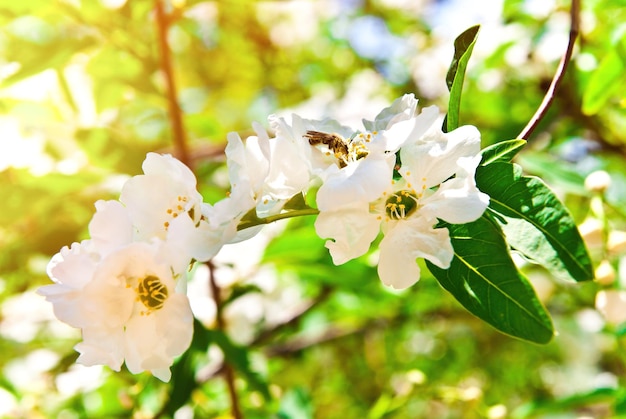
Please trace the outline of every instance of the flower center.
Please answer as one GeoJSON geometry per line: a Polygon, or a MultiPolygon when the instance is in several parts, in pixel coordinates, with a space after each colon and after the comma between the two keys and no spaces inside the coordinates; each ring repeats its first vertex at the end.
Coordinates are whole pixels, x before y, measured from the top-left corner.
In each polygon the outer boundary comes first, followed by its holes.
{"type": "Polygon", "coordinates": [[[385,210],[388,217],[395,220],[404,219],[416,211],[419,206],[418,197],[414,191],[406,190],[401,190],[389,197],[386,202],[385,210]]]}
{"type": "Polygon", "coordinates": [[[162,283],[158,277],[151,275],[149,275],[140,280],[139,278],[137,290],[138,298],[148,310],[145,314],[149,314],[150,312],[158,310],[162,308],[166,299],[168,298],[168,288],[162,283]]]}

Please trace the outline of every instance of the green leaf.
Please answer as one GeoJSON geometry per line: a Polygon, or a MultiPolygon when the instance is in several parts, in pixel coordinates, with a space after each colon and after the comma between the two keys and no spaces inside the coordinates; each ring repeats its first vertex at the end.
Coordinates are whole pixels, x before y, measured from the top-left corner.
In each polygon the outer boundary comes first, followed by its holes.
{"type": "Polygon", "coordinates": [[[448,107],[448,111],[444,125],[444,130],[448,132],[453,130],[459,126],[459,120],[460,104],[463,82],[467,65],[477,38],[480,25],[476,25],[468,29],[456,38],[454,43],[455,49],[453,59],[447,73],[446,80],[447,85],[450,92],[450,97],[448,107]]]}
{"type": "Polygon", "coordinates": [[[481,152],[482,156],[481,166],[486,166],[495,162],[509,162],[522,148],[526,144],[526,140],[520,139],[514,139],[512,140],[502,141],[484,148],[481,152]]]}
{"type": "Polygon", "coordinates": [[[593,115],[599,112],[609,99],[618,92],[622,91],[624,86],[623,79],[623,75],[626,70],[626,46],[625,48],[626,36],[617,41],[613,48],[609,49],[600,63],[591,76],[588,84],[583,94],[582,110],[585,115],[593,115]]]}
{"type": "Polygon", "coordinates": [[[476,174],[477,184],[480,190],[490,195],[490,208],[502,215],[508,221],[503,226],[508,242],[512,247],[534,262],[542,264],[554,274],[562,278],[570,278],[580,282],[594,278],[592,264],[583,241],[572,217],[553,192],[539,178],[522,176],[520,167],[510,163],[497,162],[487,166],[479,167],[476,174]]]}
{"type": "MultiPolygon", "coordinates": [[[[554,399],[550,398],[535,400],[517,407],[512,413],[513,418],[520,418],[555,417],[559,417],[558,413],[567,413],[581,409],[593,405],[608,405],[614,402],[618,402],[620,397],[624,397],[624,389],[618,388],[599,387],[584,393],[575,394],[561,398],[554,399]]],[[[620,412],[616,408],[615,414],[620,412]]],[[[615,418],[624,416],[610,416],[615,418]]]]}
{"type": "Polygon", "coordinates": [[[279,411],[277,415],[279,419],[309,419],[313,418],[313,407],[310,396],[304,388],[298,387],[292,389],[285,393],[281,400],[279,411]]]}
{"type": "Polygon", "coordinates": [[[528,150],[517,158],[517,162],[525,171],[530,172],[540,177],[549,184],[557,186],[568,194],[572,194],[587,198],[590,192],[584,186],[585,174],[581,173],[578,166],[546,152],[537,152],[528,150]]]}
{"type": "Polygon", "coordinates": [[[508,247],[498,226],[487,214],[472,223],[460,225],[447,225],[454,250],[454,256],[449,269],[445,270],[427,262],[428,268],[442,286],[448,291],[470,312],[502,332],[515,337],[537,343],[547,343],[552,338],[554,331],[549,315],[539,301],[533,289],[527,280],[517,269],[508,251],[508,247]]]}

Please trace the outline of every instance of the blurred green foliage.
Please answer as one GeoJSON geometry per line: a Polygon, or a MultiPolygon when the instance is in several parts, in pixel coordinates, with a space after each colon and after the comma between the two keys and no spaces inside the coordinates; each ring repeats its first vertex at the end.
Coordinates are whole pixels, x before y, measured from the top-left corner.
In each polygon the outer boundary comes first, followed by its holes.
{"type": "MultiPolygon", "coordinates": [[[[259,259],[243,251],[238,262],[215,260],[221,270],[236,279],[225,285],[227,334],[214,330],[209,316],[199,316],[193,346],[175,365],[173,383],[164,384],[150,376],[75,366],[77,333],[58,324],[46,303],[32,291],[46,282],[45,263],[63,246],[85,238],[96,199],[117,198],[124,176],[139,174],[146,151],[173,152],[163,74],[160,70],[153,1],[60,1],[24,0],[0,5],[0,275],[0,416],[80,418],[111,417],[229,417],[230,405],[224,381],[218,375],[223,353],[235,370],[237,388],[245,418],[487,418],[520,417],[561,418],[626,416],[626,367],[623,319],[603,318],[594,303],[597,292],[626,289],[626,250],[618,239],[626,227],[626,121],[624,29],[626,2],[605,0],[585,0],[581,14],[581,39],[553,106],[517,160],[528,173],[541,176],[560,195],[579,224],[596,263],[611,267],[602,282],[577,284],[552,278],[534,264],[523,267],[553,318],[558,335],[549,345],[537,346],[502,335],[468,313],[423,270],[422,281],[401,294],[383,289],[368,256],[335,268],[312,226],[312,220],[300,219],[287,223],[286,232],[275,230],[259,259]],[[605,169],[613,179],[610,188],[591,192],[583,186],[587,174],[605,169]],[[255,280],[268,271],[276,284],[272,289],[255,280]],[[239,262],[254,266],[236,270],[239,262]]],[[[378,109],[404,93],[414,92],[421,104],[447,107],[446,71],[453,54],[453,38],[474,24],[483,24],[467,70],[460,109],[460,124],[475,124],[483,135],[483,146],[516,138],[541,101],[567,42],[569,3],[510,0],[502,2],[420,1],[362,0],[292,1],[178,1],[167,4],[171,22],[168,37],[186,132],[204,200],[214,202],[225,195],[223,148],[229,130],[248,135],[253,120],[266,124],[268,114],[296,111],[306,117],[371,118],[378,109]]]]}

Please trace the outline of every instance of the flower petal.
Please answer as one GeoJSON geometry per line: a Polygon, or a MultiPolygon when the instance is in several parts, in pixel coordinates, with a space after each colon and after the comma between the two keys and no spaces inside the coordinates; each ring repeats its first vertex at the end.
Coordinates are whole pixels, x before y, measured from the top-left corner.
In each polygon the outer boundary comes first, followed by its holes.
{"type": "Polygon", "coordinates": [[[453,224],[461,224],[474,221],[481,216],[489,204],[489,196],[479,191],[475,184],[474,173],[476,168],[482,156],[478,155],[474,157],[459,158],[459,165],[460,169],[457,173],[457,177],[448,180],[442,184],[434,194],[422,200],[423,207],[420,212],[442,219],[453,224]]]}
{"type": "Polygon", "coordinates": [[[171,374],[168,368],[172,365],[174,357],[182,354],[190,346],[193,332],[193,317],[187,297],[182,294],[174,294],[169,297],[162,309],[144,316],[135,316],[126,324],[124,349],[127,367],[132,373],[136,373],[148,370],[163,381],[169,381],[171,374]]]}
{"type": "Polygon", "coordinates": [[[460,157],[475,157],[480,151],[480,134],[474,126],[463,126],[449,133],[442,133],[439,127],[432,129],[417,142],[405,144],[401,151],[402,162],[403,166],[400,172],[407,180],[417,188],[424,184],[427,189],[440,184],[460,170],[458,163],[460,157]]]}
{"type": "Polygon", "coordinates": [[[127,209],[121,202],[113,200],[106,201],[100,200],[95,203],[96,211],[89,224],[89,230],[93,246],[103,255],[110,253],[118,248],[131,242],[133,238],[133,226],[127,209]]]}
{"type": "Polygon", "coordinates": [[[407,120],[400,121],[396,123],[383,133],[387,141],[387,150],[391,152],[395,152],[400,148],[406,144],[411,144],[421,139],[423,135],[431,129],[439,117],[439,109],[435,106],[431,106],[423,109],[421,113],[415,117],[407,120]]]}
{"type": "Polygon", "coordinates": [[[437,221],[423,216],[406,220],[396,221],[389,225],[380,244],[380,252],[378,268],[378,272],[382,282],[386,285],[396,289],[403,289],[412,285],[420,279],[420,270],[416,262],[416,258],[423,258],[444,269],[448,268],[454,254],[447,229],[435,229],[431,226],[437,221]]]}
{"type": "Polygon", "coordinates": [[[334,211],[320,212],[315,223],[315,228],[318,235],[322,238],[328,238],[333,239],[327,241],[325,246],[329,249],[335,265],[340,265],[367,252],[371,243],[379,233],[380,225],[380,221],[376,215],[369,213],[369,205],[360,202],[355,204],[343,207],[334,211]]]}
{"type": "Polygon", "coordinates": [[[284,137],[276,137],[270,141],[272,154],[271,157],[269,174],[266,182],[267,192],[273,199],[288,199],[294,195],[306,189],[309,185],[310,179],[309,168],[309,164],[306,160],[301,147],[297,147],[292,141],[284,137]]]}
{"type": "Polygon", "coordinates": [[[195,188],[196,184],[196,179],[192,171],[187,166],[177,159],[168,154],[161,155],[161,154],[152,152],[148,153],[142,165],[142,168],[145,175],[157,175],[176,180],[176,182],[188,185],[192,188],[195,188]]]}
{"type": "Polygon", "coordinates": [[[225,151],[227,158],[229,177],[234,188],[239,182],[246,182],[250,185],[251,193],[259,192],[262,188],[269,171],[269,146],[267,138],[259,138],[255,136],[248,137],[244,143],[237,133],[232,132],[227,135],[228,143],[225,151]]]}
{"type": "Polygon", "coordinates": [[[60,251],[52,257],[47,267],[47,275],[55,282],[74,289],[82,289],[91,279],[100,259],[98,254],[91,252],[91,240],[86,240],[80,243],[74,243],[69,247],[65,246],[60,251]]]}
{"type": "Polygon", "coordinates": [[[363,124],[366,130],[371,131],[379,131],[386,130],[398,122],[410,119],[414,116],[415,111],[418,101],[413,94],[405,94],[400,98],[396,99],[389,107],[385,108],[376,116],[374,121],[370,121],[363,119],[363,124]]]}
{"type": "Polygon", "coordinates": [[[322,177],[323,183],[319,189],[316,197],[318,208],[322,211],[329,211],[355,202],[369,203],[379,198],[390,186],[392,179],[395,156],[391,153],[388,158],[371,158],[367,157],[350,164],[342,169],[332,165],[322,177]]]}
{"type": "Polygon", "coordinates": [[[196,226],[189,217],[178,217],[171,222],[169,229],[165,245],[170,253],[169,261],[174,272],[179,273],[183,273],[188,267],[192,259],[199,261],[207,261],[215,256],[219,251],[225,242],[225,233],[230,225],[228,225],[224,228],[216,228],[202,219],[196,226]]]}
{"type": "Polygon", "coordinates": [[[121,364],[124,360],[123,344],[124,336],[123,330],[120,328],[109,329],[101,327],[90,327],[82,330],[83,341],[79,343],[74,347],[80,354],[77,360],[78,363],[88,366],[99,365],[106,365],[115,371],[120,371],[121,364]]]}

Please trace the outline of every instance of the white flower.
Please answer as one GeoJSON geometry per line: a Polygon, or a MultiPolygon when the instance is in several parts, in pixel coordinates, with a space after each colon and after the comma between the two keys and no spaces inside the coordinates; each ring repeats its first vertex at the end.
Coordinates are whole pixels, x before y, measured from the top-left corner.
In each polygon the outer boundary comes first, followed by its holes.
{"type": "Polygon", "coordinates": [[[124,361],[132,373],[148,370],[164,381],[169,380],[172,360],[186,350],[191,341],[193,320],[186,295],[181,292],[185,285],[185,274],[191,258],[177,241],[164,241],[155,237],[148,242],[133,241],[136,231],[128,208],[118,201],[97,201],[95,213],[89,225],[91,239],[65,247],[52,258],[48,266],[48,274],[55,284],[40,288],[38,292],[53,304],[54,315],[65,323],[82,331],[83,341],[75,347],[81,354],[77,362],[87,365],[104,364],[118,371],[124,361]]]}
{"type": "Polygon", "coordinates": [[[64,248],[49,262],[48,273],[55,284],[42,287],[37,291],[52,303],[56,317],[73,327],[82,329],[83,341],[74,347],[81,354],[77,362],[86,365],[104,364],[118,372],[124,360],[130,372],[136,373],[148,370],[162,381],[169,381],[171,374],[169,369],[175,357],[183,353],[190,346],[193,330],[193,319],[186,294],[177,291],[177,280],[173,277],[172,267],[167,261],[171,250],[159,242],[152,243],[132,242],[100,254],[94,241],[87,240],[64,248]]]}
{"type": "Polygon", "coordinates": [[[145,174],[136,176],[127,181],[122,190],[120,201],[126,206],[133,228],[133,241],[148,241],[157,238],[177,243],[180,248],[179,252],[191,259],[206,261],[215,255],[223,243],[219,241],[221,235],[214,232],[204,215],[208,212],[208,204],[202,203],[202,197],[196,188],[196,178],[189,168],[170,155],[162,155],[155,153],[148,153],[142,167],[145,174]]]}
{"type": "Polygon", "coordinates": [[[252,124],[258,135],[248,137],[244,142],[237,133],[229,133],[226,151],[227,163],[232,190],[227,198],[216,203],[208,212],[207,217],[212,226],[225,231],[226,242],[231,243],[247,239],[257,234],[261,227],[248,228],[236,233],[236,226],[248,212],[255,210],[257,217],[265,217],[279,213],[287,201],[295,195],[307,190],[309,185],[309,178],[306,166],[294,144],[284,138],[270,138],[259,124],[252,124]]]}
{"type": "MultiPolygon", "coordinates": [[[[405,139],[401,145],[400,154],[402,164],[398,171],[401,177],[397,180],[388,180],[385,190],[374,200],[356,200],[357,194],[352,194],[353,201],[329,211],[321,210],[315,224],[319,237],[332,239],[326,243],[336,264],[340,264],[365,253],[381,228],[384,236],[380,244],[378,272],[383,283],[394,288],[405,288],[418,281],[420,273],[415,258],[424,258],[444,269],[448,268],[453,257],[453,251],[447,228],[434,228],[439,219],[455,224],[471,222],[481,216],[490,199],[476,188],[474,177],[475,170],[480,161],[480,134],[474,127],[466,126],[445,134],[438,127],[438,121],[432,117],[433,110],[427,107],[424,119],[414,118],[397,123],[391,129],[405,139]]],[[[346,192],[341,189],[334,189],[329,195],[328,200],[343,202],[343,196],[346,192]]]]}
{"type": "Polygon", "coordinates": [[[273,201],[279,207],[284,201],[305,190],[310,184],[305,162],[299,154],[299,150],[293,143],[282,137],[270,138],[259,124],[252,124],[258,136],[249,136],[244,143],[237,133],[229,133],[226,151],[227,161],[232,188],[237,189],[245,185],[251,195],[252,200],[257,205],[267,206],[273,201]]]}

